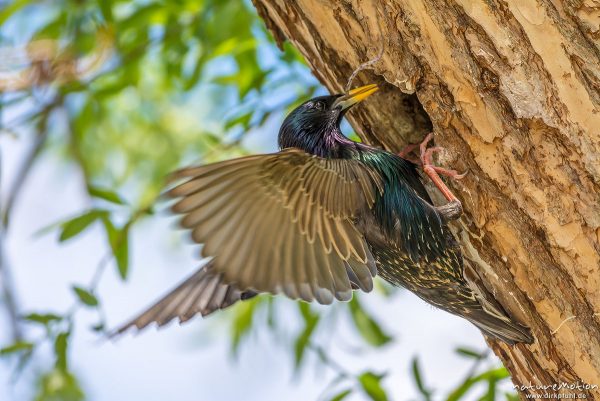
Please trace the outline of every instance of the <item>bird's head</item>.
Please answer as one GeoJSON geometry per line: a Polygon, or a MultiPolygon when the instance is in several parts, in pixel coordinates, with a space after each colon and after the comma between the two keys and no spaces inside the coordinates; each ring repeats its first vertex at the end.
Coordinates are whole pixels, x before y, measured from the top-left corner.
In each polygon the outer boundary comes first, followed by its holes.
{"type": "Polygon", "coordinates": [[[292,111],[285,119],[279,131],[279,144],[280,148],[296,147],[320,156],[326,156],[327,148],[336,145],[337,142],[346,140],[341,133],[339,125],[345,113],[353,106],[377,91],[378,87],[375,83],[357,88],[343,94],[316,97],[305,102],[292,111]]]}

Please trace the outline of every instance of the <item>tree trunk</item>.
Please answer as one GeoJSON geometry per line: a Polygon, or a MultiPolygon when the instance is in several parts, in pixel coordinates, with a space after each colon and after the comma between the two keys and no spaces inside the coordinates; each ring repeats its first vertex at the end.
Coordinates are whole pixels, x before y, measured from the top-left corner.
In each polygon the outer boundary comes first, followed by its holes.
{"type": "MultiPolygon", "coordinates": [[[[340,92],[355,67],[377,55],[382,42],[385,46],[383,58],[374,65],[374,71],[360,73],[359,83],[382,83],[382,91],[349,114],[350,121],[363,140],[396,152],[409,142],[417,142],[433,128],[437,144],[447,149],[438,160],[438,164],[469,173],[465,179],[449,183],[463,203],[465,214],[453,229],[459,240],[467,263],[472,263],[501,303],[518,320],[531,327],[537,342],[513,347],[490,340],[489,344],[511,373],[515,384],[547,385],[559,382],[600,384],[600,10],[600,0],[392,0],[388,1],[362,0],[252,0],[279,44],[287,38],[302,52],[317,77],[334,93],[340,92]]],[[[587,399],[600,399],[598,390],[587,391],[587,399]]],[[[537,391],[525,388],[521,394],[537,391]]]]}

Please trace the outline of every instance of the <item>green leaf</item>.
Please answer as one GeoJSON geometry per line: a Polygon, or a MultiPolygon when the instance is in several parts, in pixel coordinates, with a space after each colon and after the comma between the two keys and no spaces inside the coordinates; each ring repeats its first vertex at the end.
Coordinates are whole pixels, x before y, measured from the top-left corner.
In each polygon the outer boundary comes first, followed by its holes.
{"type": "Polygon", "coordinates": [[[4,24],[5,21],[21,8],[28,4],[30,2],[27,0],[17,0],[5,3],[7,4],[0,12],[0,26],[4,24]]]}
{"type": "Polygon", "coordinates": [[[492,369],[475,376],[465,379],[456,389],[451,392],[446,401],[456,401],[460,399],[477,383],[484,381],[488,381],[492,380],[499,381],[509,377],[508,371],[503,367],[492,369]]]}
{"type": "Polygon", "coordinates": [[[506,400],[507,401],[520,401],[520,397],[519,396],[517,393],[510,393],[506,392],[504,393],[506,400]]]}
{"type": "Polygon", "coordinates": [[[431,400],[431,396],[432,394],[430,390],[426,388],[421,372],[420,366],[419,365],[418,358],[414,358],[412,362],[412,372],[417,388],[423,397],[427,401],[431,400]]]}
{"type": "Polygon", "coordinates": [[[39,378],[37,394],[34,401],[82,401],[85,397],[77,379],[72,373],[61,369],[53,369],[53,370],[43,375],[39,378]]]}
{"type": "Polygon", "coordinates": [[[391,296],[396,293],[399,289],[399,287],[395,287],[379,278],[377,278],[373,280],[374,286],[375,291],[380,294],[387,298],[391,296]]]}
{"type": "Polygon", "coordinates": [[[122,21],[120,25],[123,30],[127,29],[128,30],[135,31],[142,27],[146,28],[156,21],[156,18],[160,18],[160,14],[164,11],[163,9],[164,5],[157,3],[153,3],[143,6],[137,8],[135,12],[131,14],[131,16],[122,21]]]}
{"type": "Polygon", "coordinates": [[[77,286],[73,286],[72,288],[75,293],[81,302],[85,305],[89,306],[94,307],[98,306],[99,303],[97,298],[90,292],[82,288],[77,286]]]}
{"type": "Polygon", "coordinates": [[[105,200],[109,202],[122,205],[127,204],[118,194],[113,191],[107,189],[101,188],[94,186],[88,186],[88,192],[91,196],[105,200]]]}
{"type": "Polygon", "coordinates": [[[121,277],[124,281],[127,278],[129,269],[129,249],[128,234],[129,226],[125,226],[120,232],[121,235],[114,245],[113,250],[117,263],[118,270],[121,277]]]}
{"type": "Polygon", "coordinates": [[[352,393],[352,389],[347,389],[343,391],[342,391],[329,400],[330,401],[341,401],[346,398],[346,397],[352,393]]]}
{"type": "Polygon", "coordinates": [[[374,401],[387,401],[388,399],[387,395],[385,391],[381,386],[381,381],[385,375],[377,375],[371,372],[366,372],[361,374],[358,378],[360,384],[365,393],[374,401]]]}
{"type": "Polygon", "coordinates": [[[250,112],[241,115],[230,120],[226,122],[225,127],[226,131],[237,125],[241,125],[244,129],[248,129],[252,117],[252,113],[250,112]]]}
{"type": "Polygon", "coordinates": [[[253,50],[257,48],[257,42],[255,38],[251,38],[247,40],[240,42],[238,38],[233,37],[220,43],[211,54],[211,57],[216,57],[225,55],[230,56],[242,53],[243,52],[253,50]]]}
{"type": "Polygon", "coordinates": [[[480,401],[495,401],[496,397],[498,380],[494,378],[490,378],[488,381],[488,389],[486,393],[478,400],[480,401]]]}
{"type": "Polygon", "coordinates": [[[127,279],[129,267],[129,248],[128,239],[129,229],[132,223],[131,221],[127,223],[121,228],[117,228],[107,216],[105,216],[102,221],[103,221],[109,244],[117,265],[118,271],[120,276],[123,280],[127,279]]]}
{"type": "Polygon", "coordinates": [[[113,21],[112,4],[111,0],[99,0],[99,4],[101,12],[105,20],[105,21],[110,23],[113,21]]]}
{"type": "Polygon", "coordinates": [[[262,302],[262,299],[258,297],[254,297],[254,298],[238,304],[235,310],[235,314],[232,320],[232,350],[235,356],[237,354],[241,340],[249,334],[252,327],[253,319],[255,313],[258,307],[262,302]]]}
{"type": "Polygon", "coordinates": [[[50,322],[54,321],[58,321],[62,320],[62,317],[58,315],[50,313],[44,314],[34,313],[30,313],[32,314],[24,315],[23,319],[28,321],[38,323],[44,325],[48,325],[50,322]]]}
{"type": "Polygon", "coordinates": [[[479,352],[475,350],[464,347],[460,347],[455,350],[456,354],[470,358],[477,359],[481,359],[485,357],[485,351],[483,352],[479,352]]]}
{"type": "Polygon", "coordinates": [[[87,228],[99,218],[103,216],[107,212],[96,209],[93,209],[83,214],[65,222],[61,224],[62,229],[61,233],[59,237],[59,241],[62,242],[74,237],[82,232],[87,228]]]}
{"type": "Polygon", "coordinates": [[[379,347],[388,343],[393,339],[387,334],[386,334],[376,321],[364,310],[359,302],[357,294],[354,294],[353,299],[348,304],[351,314],[352,319],[358,331],[366,342],[372,346],[379,347]]]}
{"type": "Polygon", "coordinates": [[[3,356],[12,354],[20,352],[29,352],[33,350],[34,346],[34,344],[29,342],[23,341],[17,341],[11,345],[0,349],[0,356],[3,356]]]}
{"type": "Polygon", "coordinates": [[[309,304],[304,302],[298,302],[298,306],[301,314],[305,322],[305,326],[298,336],[294,345],[295,365],[296,369],[299,368],[303,360],[307,346],[310,344],[310,339],[319,321],[320,317],[319,315],[311,311],[309,304]]]}
{"type": "Polygon", "coordinates": [[[56,358],[56,362],[55,364],[56,368],[63,371],[67,371],[67,357],[68,339],[71,332],[63,332],[58,334],[55,340],[54,347],[55,354],[56,358]]]}

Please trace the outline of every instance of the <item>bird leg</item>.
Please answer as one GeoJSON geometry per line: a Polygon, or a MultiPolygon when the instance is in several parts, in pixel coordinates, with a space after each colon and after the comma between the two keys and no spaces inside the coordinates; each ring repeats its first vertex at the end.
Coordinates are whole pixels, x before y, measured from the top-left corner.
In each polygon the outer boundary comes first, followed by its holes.
{"type": "Polygon", "coordinates": [[[460,174],[456,171],[442,168],[433,165],[432,158],[433,154],[444,148],[434,146],[428,149],[427,145],[433,138],[433,133],[429,133],[419,146],[420,152],[420,162],[424,172],[431,180],[449,202],[448,204],[437,208],[438,212],[447,220],[453,220],[458,218],[462,213],[462,204],[441,179],[440,174],[456,179],[463,179],[467,172],[460,174]]]}
{"type": "MultiPolygon", "coordinates": [[[[431,166],[438,174],[450,177],[454,179],[463,179],[467,172],[460,174],[455,170],[446,169],[441,167],[436,166],[431,163],[432,154],[443,149],[442,147],[431,147],[426,150],[425,156],[429,162],[431,166]]],[[[411,157],[415,150],[421,146],[421,143],[414,143],[406,145],[398,154],[398,156],[415,164],[422,166],[423,164],[422,160],[424,155],[420,155],[419,158],[411,157]]]]}
{"type": "Polygon", "coordinates": [[[420,143],[412,143],[414,144],[409,144],[404,147],[397,155],[404,159],[412,162],[412,163],[420,165],[421,163],[419,159],[409,156],[418,148],[419,148],[420,143]]]}

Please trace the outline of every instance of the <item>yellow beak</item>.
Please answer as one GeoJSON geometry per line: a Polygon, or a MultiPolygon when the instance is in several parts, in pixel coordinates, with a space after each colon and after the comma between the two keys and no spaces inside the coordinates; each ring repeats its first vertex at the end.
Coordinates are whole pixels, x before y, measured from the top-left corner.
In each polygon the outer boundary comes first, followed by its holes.
{"type": "Polygon", "coordinates": [[[362,101],[374,93],[379,89],[377,84],[371,84],[356,88],[351,90],[346,94],[338,98],[334,103],[333,107],[340,107],[342,111],[346,110],[356,104],[362,101]]]}

